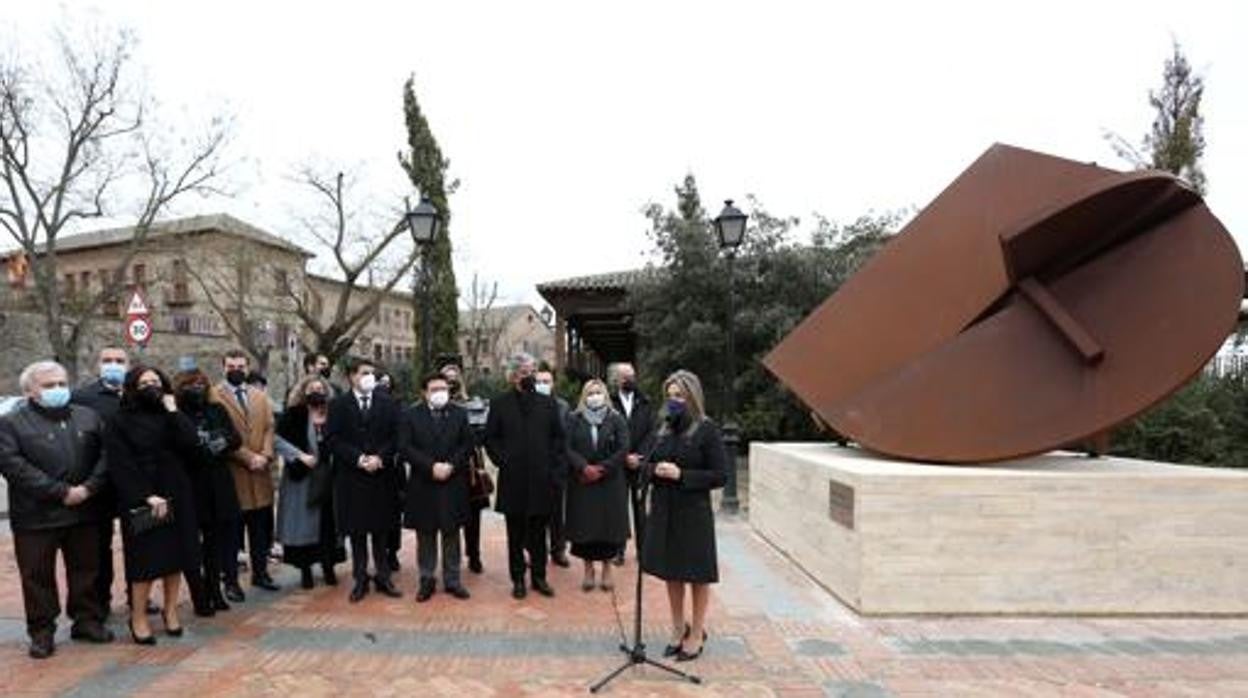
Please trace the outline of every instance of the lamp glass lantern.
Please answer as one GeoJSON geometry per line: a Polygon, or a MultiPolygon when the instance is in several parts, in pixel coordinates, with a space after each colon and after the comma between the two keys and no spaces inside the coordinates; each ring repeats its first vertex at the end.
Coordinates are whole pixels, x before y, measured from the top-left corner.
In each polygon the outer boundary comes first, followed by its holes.
{"type": "Polygon", "coordinates": [[[420,203],[414,210],[409,206],[405,216],[408,227],[415,242],[419,245],[424,246],[432,243],[437,236],[440,225],[440,217],[436,209],[427,197],[423,197],[420,203]]]}
{"type": "Polygon", "coordinates": [[[727,199],[722,211],[714,220],[714,229],[721,249],[734,251],[743,243],[748,216],[733,205],[733,200],[727,199]]]}

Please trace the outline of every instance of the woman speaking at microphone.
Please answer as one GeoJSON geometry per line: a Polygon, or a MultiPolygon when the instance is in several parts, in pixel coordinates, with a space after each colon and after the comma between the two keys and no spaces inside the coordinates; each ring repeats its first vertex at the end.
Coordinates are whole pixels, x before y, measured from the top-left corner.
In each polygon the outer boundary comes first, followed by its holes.
{"type": "Polygon", "coordinates": [[[705,416],[703,392],[698,376],[686,370],[678,370],[664,381],[663,390],[666,400],[656,444],[647,466],[652,483],[650,512],[646,522],[641,564],[645,572],[666,581],[672,621],[672,638],[663,655],[681,661],[694,660],[702,654],[706,638],[705,621],[709,598],[709,585],[718,581],[714,518],[709,491],[724,486],[728,462],[719,428],[705,416]],[[691,598],[691,614],[688,622],[683,610],[687,587],[691,598]]]}

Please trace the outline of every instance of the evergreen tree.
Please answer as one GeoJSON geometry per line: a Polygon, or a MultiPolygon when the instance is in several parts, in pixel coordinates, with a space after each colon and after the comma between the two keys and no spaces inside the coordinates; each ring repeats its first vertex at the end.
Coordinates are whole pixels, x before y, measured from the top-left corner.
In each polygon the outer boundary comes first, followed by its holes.
{"type": "MultiPolygon", "coordinates": [[[[408,136],[408,150],[397,155],[400,164],[417,190],[432,203],[441,216],[441,226],[436,242],[425,251],[424,268],[430,270],[430,328],[423,327],[421,314],[417,312],[414,322],[416,336],[422,343],[426,330],[431,334],[431,356],[435,359],[441,353],[458,353],[458,323],[457,288],[453,266],[450,233],[451,214],[448,197],[458,185],[457,181],[446,182],[449,159],[445,158],[414,93],[414,78],[409,77],[404,86],[404,114],[408,136]]],[[[414,363],[415,376],[423,375],[436,367],[422,365],[423,358],[418,350],[414,363]]]]}

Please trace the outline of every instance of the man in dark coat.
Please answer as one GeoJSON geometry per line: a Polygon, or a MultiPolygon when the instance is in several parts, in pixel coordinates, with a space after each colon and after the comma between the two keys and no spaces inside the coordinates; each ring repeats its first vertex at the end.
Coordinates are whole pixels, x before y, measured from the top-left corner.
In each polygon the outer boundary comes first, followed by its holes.
{"type": "MultiPolygon", "coordinates": [[[[71,397],[71,404],[87,407],[95,411],[103,423],[108,421],[119,409],[123,382],[129,367],[127,353],[123,348],[107,346],[100,349],[98,356],[98,377],[74,390],[71,397]]],[[[115,575],[113,561],[114,520],[117,510],[116,496],[106,478],[101,490],[96,495],[96,505],[102,513],[99,529],[99,574],[96,589],[106,618],[111,608],[111,589],[115,575]]],[[[159,608],[152,608],[149,612],[159,612],[159,608]]]]}
{"type": "Polygon", "coordinates": [[[417,531],[417,557],[420,579],[417,602],[427,601],[434,593],[440,534],[443,581],[445,590],[456,598],[467,599],[470,595],[460,582],[460,527],[466,523],[469,515],[469,457],[474,445],[466,410],[451,403],[448,383],[441,374],[432,374],[424,379],[424,402],[410,409],[402,416],[399,431],[399,457],[412,468],[406,490],[404,524],[417,531]]]}
{"type": "Polygon", "coordinates": [[[106,477],[102,419],[90,409],[71,404],[65,368],[48,360],[27,366],[19,380],[28,404],[0,420],[0,474],[7,480],[11,507],[10,519],[30,642],[29,655],[40,660],[54,654],[55,621],[61,610],[55,570],[58,549],[66,566],[68,614],[73,621],[70,637],[100,643],[112,641],[113,635],[103,626],[104,612],[95,589],[98,573],[99,526],[105,517],[94,496],[102,490],[106,477]]]}
{"type": "MultiPolygon", "coordinates": [[[[615,391],[611,397],[614,408],[624,417],[628,424],[630,439],[630,449],[625,461],[625,469],[632,514],[635,545],[643,545],[644,522],[645,512],[639,489],[641,467],[655,443],[656,415],[650,400],[637,388],[635,368],[629,362],[615,365],[614,378],[615,391]]],[[[614,563],[621,565],[625,562],[622,548],[614,563]]]]}
{"type": "Polygon", "coordinates": [[[352,602],[360,601],[368,592],[369,538],[371,540],[375,587],[381,593],[396,598],[402,596],[391,580],[392,570],[386,558],[388,533],[397,515],[395,489],[402,481],[396,467],[398,405],[386,395],[376,392],[375,365],[367,359],[355,359],[349,370],[352,388],[330,402],[326,440],[332,455],[335,478],[335,495],[339,516],[339,531],[349,536],[351,542],[354,585],[349,597],[352,602]]]}
{"type": "Polygon", "coordinates": [[[526,354],[517,354],[508,361],[508,376],[513,388],[491,402],[485,437],[488,455],[500,472],[496,509],[505,515],[509,558],[509,570],[513,585],[513,597],[519,599],[527,595],[524,580],[526,550],[532,588],[547,597],[555,594],[546,579],[547,550],[545,538],[554,494],[565,479],[564,429],[554,399],[535,392],[534,358],[526,354]]]}

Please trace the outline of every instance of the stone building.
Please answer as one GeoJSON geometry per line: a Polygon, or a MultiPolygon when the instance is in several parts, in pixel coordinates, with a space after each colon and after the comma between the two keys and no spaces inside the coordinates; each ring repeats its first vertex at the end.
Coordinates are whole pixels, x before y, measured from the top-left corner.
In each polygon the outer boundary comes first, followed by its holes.
{"type": "Polygon", "coordinates": [[[503,370],[506,360],[511,354],[521,351],[531,354],[539,361],[555,367],[560,366],[556,356],[555,333],[541,314],[528,304],[515,304],[490,308],[485,310],[473,309],[461,311],[459,315],[459,350],[466,368],[474,378],[499,375],[503,370]]]}

